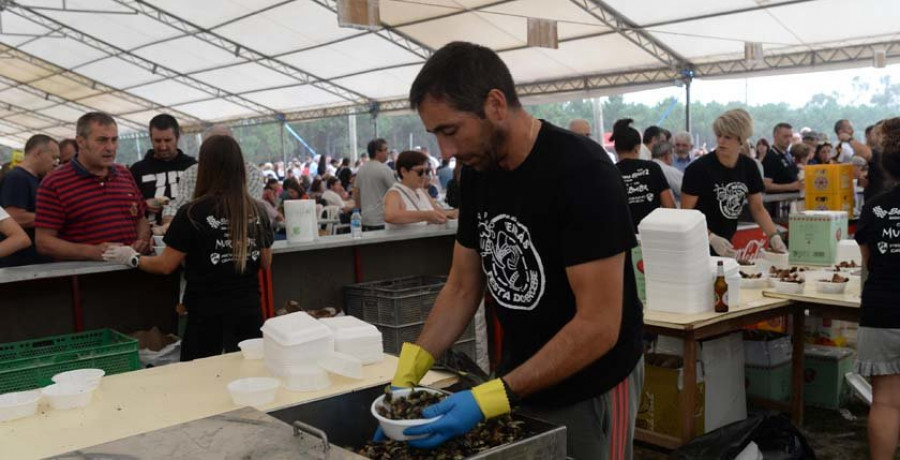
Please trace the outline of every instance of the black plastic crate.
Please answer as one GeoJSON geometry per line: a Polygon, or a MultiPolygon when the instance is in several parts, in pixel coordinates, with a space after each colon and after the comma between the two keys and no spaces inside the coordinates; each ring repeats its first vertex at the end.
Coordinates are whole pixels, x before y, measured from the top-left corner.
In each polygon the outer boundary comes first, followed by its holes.
{"type": "MultiPolygon", "coordinates": [[[[423,329],[424,323],[416,324],[398,327],[376,325],[377,329],[382,333],[383,352],[396,355],[400,353],[403,342],[409,342],[414,343],[423,329]]],[[[472,320],[456,343],[471,341],[474,345],[475,333],[475,324],[472,320]]],[[[472,354],[474,358],[474,350],[472,354]]]]}
{"type": "Polygon", "coordinates": [[[446,280],[446,277],[428,276],[414,276],[402,278],[349,285],[344,287],[345,311],[349,314],[375,325],[394,326],[406,326],[424,322],[446,280]]]}

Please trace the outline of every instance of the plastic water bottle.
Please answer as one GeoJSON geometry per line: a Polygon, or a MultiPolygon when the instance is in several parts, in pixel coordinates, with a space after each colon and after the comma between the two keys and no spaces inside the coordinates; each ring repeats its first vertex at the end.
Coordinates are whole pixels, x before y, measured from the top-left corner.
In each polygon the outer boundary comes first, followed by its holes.
{"type": "Polygon", "coordinates": [[[352,237],[355,239],[359,239],[362,238],[362,230],[361,215],[359,209],[354,209],[351,218],[351,222],[350,224],[352,237]]]}

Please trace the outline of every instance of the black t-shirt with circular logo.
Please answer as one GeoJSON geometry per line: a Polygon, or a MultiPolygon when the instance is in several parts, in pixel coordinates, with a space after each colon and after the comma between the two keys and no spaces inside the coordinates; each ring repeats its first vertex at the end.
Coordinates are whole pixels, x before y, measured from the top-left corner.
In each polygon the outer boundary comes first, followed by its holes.
{"type": "Polygon", "coordinates": [[[618,342],[609,352],[579,372],[558,384],[528,397],[524,402],[537,406],[563,407],[604,393],[627,377],[641,356],[642,306],[637,295],[629,254],[636,241],[621,176],[599,144],[544,122],[534,147],[524,162],[513,171],[498,170],[478,172],[468,166],[463,169],[460,187],[461,196],[460,221],[457,240],[461,245],[479,251],[488,289],[498,306],[498,316],[503,328],[503,356],[498,374],[503,375],[530,359],[572,319],[576,312],[575,296],[569,284],[565,268],[625,252],[623,306],[618,342]]]}
{"type": "Polygon", "coordinates": [[[734,168],[728,168],[719,161],[715,150],[691,163],[686,169],[682,185],[682,194],[698,196],[696,208],[706,216],[708,230],[717,235],[730,240],[736,231],[738,220],[750,196],[764,190],[763,182],[756,164],[751,158],[740,154],[734,168]]]}
{"type": "Polygon", "coordinates": [[[624,182],[633,223],[636,229],[641,220],[654,210],[661,206],[660,194],[670,188],[660,165],[652,161],[636,159],[622,159],[616,165],[624,182]]]}
{"type": "Polygon", "coordinates": [[[897,299],[900,294],[900,188],[896,187],[864,203],[859,222],[854,238],[861,245],[867,245],[869,252],[868,269],[869,273],[861,293],[861,305],[860,326],[883,328],[900,328],[900,311],[897,307],[897,299]]]}

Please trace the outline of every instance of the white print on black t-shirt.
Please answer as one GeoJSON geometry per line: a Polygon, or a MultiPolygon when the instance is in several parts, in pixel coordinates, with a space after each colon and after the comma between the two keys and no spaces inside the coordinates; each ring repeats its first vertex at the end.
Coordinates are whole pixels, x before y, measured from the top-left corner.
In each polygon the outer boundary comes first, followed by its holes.
{"type": "Polygon", "coordinates": [[[724,186],[716,184],[714,189],[722,215],[727,219],[733,220],[738,218],[743,208],[744,202],[748,193],[748,189],[747,185],[741,182],[732,182],[724,186]]]}
{"type": "Polygon", "coordinates": [[[178,182],[183,174],[183,171],[171,171],[152,174],[146,174],[142,176],[142,183],[154,182],[156,183],[155,188],[154,197],[159,198],[167,195],[165,193],[167,187],[169,187],[171,194],[171,198],[174,199],[178,197],[178,182]]]}
{"type": "MultiPolygon", "coordinates": [[[[206,222],[213,230],[222,230],[224,239],[216,239],[215,243],[214,252],[210,252],[210,261],[212,265],[225,264],[234,261],[233,248],[233,243],[227,230],[228,222],[228,218],[217,219],[212,215],[206,217],[206,222]]],[[[248,255],[254,262],[259,259],[260,255],[255,238],[247,238],[249,250],[248,255]]],[[[250,221],[250,225],[259,225],[259,217],[250,221]]]]}
{"type": "Polygon", "coordinates": [[[480,253],[482,258],[482,265],[492,294],[499,304],[510,309],[525,310],[533,310],[538,304],[544,292],[546,281],[544,270],[540,256],[531,239],[529,229],[512,216],[500,213],[488,222],[486,213],[479,213],[478,220],[480,253]]]}
{"type": "Polygon", "coordinates": [[[876,243],[876,247],[882,256],[889,252],[893,254],[900,253],[900,242],[896,242],[900,237],[900,213],[900,209],[891,207],[890,211],[886,211],[879,205],[872,209],[874,215],[880,219],[886,219],[890,221],[895,221],[894,228],[888,227],[883,228],[881,237],[890,241],[880,241],[876,243]]]}
{"type": "Polygon", "coordinates": [[[635,204],[648,203],[653,201],[655,196],[651,190],[649,184],[638,182],[638,178],[650,176],[650,170],[647,168],[639,168],[631,174],[622,176],[625,183],[629,202],[629,204],[635,204]]]}

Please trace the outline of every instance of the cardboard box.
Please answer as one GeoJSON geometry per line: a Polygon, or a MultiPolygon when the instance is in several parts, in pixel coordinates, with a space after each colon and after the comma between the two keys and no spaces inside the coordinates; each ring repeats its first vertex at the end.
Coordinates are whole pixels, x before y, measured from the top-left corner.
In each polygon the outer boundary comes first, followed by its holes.
{"type": "Polygon", "coordinates": [[[850,214],[854,211],[855,201],[855,194],[851,191],[834,193],[807,193],[805,196],[805,209],[812,211],[843,211],[850,214]]]}
{"type": "MultiPolygon", "coordinates": [[[[680,397],[683,386],[683,362],[680,357],[674,355],[656,354],[646,354],[645,359],[645,375],[640,406],[636,420],[636,427],[680,438],[681,434],[681,424],[680,397]]],[[[705,383],[700,381],[701,377],[698,365],[698,380],[695,400],[696,408],[694,415],[695,427],[694,436],[699,436],[704,433],[705,417],[705,383]]]]}
{"type": "Polygon", "coordinates": [[[776,366],[757,366],[749,364],[745,366],[746,384],[746,391],[748,396],[774,401],[789,402],[792,394],[791,383],[792,367],[790,361],[776,366]]]}
{"type": "Polygon", "coordinates": [[[802,213],[791,214],[789,220],[789,264],[833,265],[836,261],[838,242],[848,236],[848,214],[844,212],[828,211],[806,211],[802,213]]]}
{"type": "Polygon", "coordinates": [[[791,361],[792,355],[792,344],[790,336],[783,334],[759,330],[745,330],[743,334],[743,344],[744,348],[745,364],[749,366],[768,367],[778,366],[791,361]]]}
{"type": "Polygon", "coordinates": [[[853,192],[853,166],[850,164],[840,164],[836,165],[808,165],[804,167],[804,176],[805,190],[807,197],[811,194],[853,192]]]}
{"type": "Polygon", "coordinates": [[[809,315],[804,322],[804,340],[807,344],[834,347],[845,347],[847,343],[846,333],[846,329],[850,327],[855,330],[855,324],[831,319],[815,315],[809,315]]]}
{"type": "Polygon", "coordinates": [[[804,400],[805,404],[831,409],[838,409],[846,400],[849,394],[849,387],[845,384],[844,375],[853,370],[854,353],[852,349],[845,348],[811,345],[806,345],[804,359],[804,400]]]}

